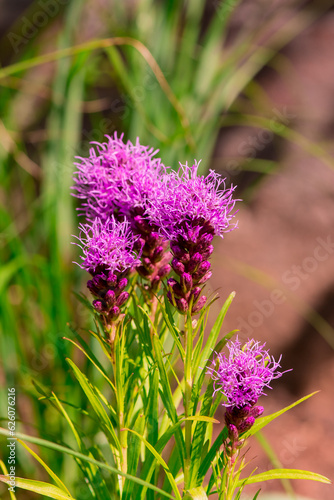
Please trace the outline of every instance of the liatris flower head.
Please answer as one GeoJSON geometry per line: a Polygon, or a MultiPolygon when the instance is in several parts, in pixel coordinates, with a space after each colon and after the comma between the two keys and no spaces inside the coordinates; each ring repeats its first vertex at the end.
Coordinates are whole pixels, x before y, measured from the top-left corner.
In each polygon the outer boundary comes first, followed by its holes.
{"type": "Polygon", "coordinates": [[[117,222],[113,217],[105,223],[98,219],[91,224],[80,224],[79,246],[82,250],[84,256],[80,256],[82,261],[78,265],[90,273],[93,277],[87,283],[87,287],[95,298],[93,305],[97,312],[101,314],[106,326],[119,317],[120,313],[120,307],[127,301],[129,294],[125,291],[128,281],[127,276],[131,268],[139,264],[139,254],[134,249],[139,236],[134,236],[127,221],[117,222]]]}
{"type": "Polygon", "coordinates": [[[229,355],[218,353],[212,364],[206,371],[213,378],[214,393],[221,392],[226,398],[222,405],[226,406],[225,421],[228,430],[232,452],[239,441],[239,435],[251,428],[255,421],[263,412],[263,406],[255,406],[260,396],[265,394],[265,389],[270,387],[271,380],[281,377],[283,373],[279,370],[281,357],[277,362],[265,348],[265,344],[261,345],[259,341],[249,340],[243,347],[237,336],[234,341],[230,341],[227,345],[229,355]]]}
{"type": "Polygon", "coordinates": [[[113,137],[108,137],[108,143],[93,143],[96,148],[91,148],[89,158],[82,158],[76,163],[78,170],[75,174],[74,195],[82,200],[80,211],[90,221],[97,219],[103,222],[108,221],[113,216],[120,220],[126,219],[130,222],[132,231],[140,237],[140,245],[143,250],[143,259],[137,269],[141,276],[151,281],[151,291],[156,291],[161,279],[171,271],[168,262],[171,255],[166,251],[168,245],[163,236],[157,234],[157,228],[148,222],[145,212],[148,201],[156,197],[161,185],[162,174],[166,170],[160,159],[155,157],[157,152],[147,146],[140,145],[138,137],[135,144],[123,141],[123,134],[118,138],[116,132],[113,137]]]}
{"type": "Polygon", "coordinates": [[[143,213],[147,201],[150,197],[154,197],[159,185],[159,177],[164,167],[159,158],[154,158],[157,152],[152,148],[140,145],[138,137],[135,144],[123,141],[123,134],[118,138],[116,132],[113,137],[107,137],[109,142],[101,143],[95,142],[90,150],[90,154],[88,158],[79,157],[76,165],[78,169],[74,178],[74,196],[82,200],[82,205],[79,210],[90,222],[96,218],[107,220],[113,215],[120,213],[129,217],[131,210],[136,209],[143,213]]]}
{"type": "Polygon", "coordinates": [[[227,400],[222,404],[227,407],[231,407],[242,408],[246,406],[253,406],[261,395],[265,395],[265,388],[270,388],[271,381],[282,376],[282,372],[279,371],[281,358],[276,362],[273,357],[269,355],[269,351],[265,349],[265,344],[261,345],[259,341],[249,340],[243,347],[237,336],[234,341],[228,342],[227,347],[229,351],[229,357],[223,353],[219,353],[211,366],[207,369],[214,382],[214,393],[218,392],[222,392],[227,400]]]}
{"type": "Polygon", "coordinates": [[[236,203],[232,196],[235,187],[225,188],[224,180],[212,170],[206,177],[198,175],[198,165],[196,161],[193,166],[181,165],[178,172],[171,172],[163,178],[161,189],[157,192],[157,196],[148,203],[147,212],[149,220],[159,228],[160,232],[169,240],[173,258],[171,265],[178,278],[169,278],[168,283],[168,297],[170,301],[182,313],[187,313],[190,308],[192,314],[198,313],[206,303],[206,297],[201,295],[202,286],[208,281],[212,274],[210,269],[211,265],[208,260],[213,252],[212,240],[215,235],[221,236],[235,227],[231,222],[234,216],[233,210],[236,203]]]}

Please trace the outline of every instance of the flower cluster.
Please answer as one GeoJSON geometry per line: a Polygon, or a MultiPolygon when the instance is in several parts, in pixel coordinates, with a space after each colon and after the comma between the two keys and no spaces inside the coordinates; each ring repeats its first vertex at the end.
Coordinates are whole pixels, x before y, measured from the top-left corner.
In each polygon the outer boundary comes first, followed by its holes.
{"type": "Polygon", "coordinates": [[[283,372],[279,371],[281,358],[276,362],[265,349],[265,345],[250,339],[242,348],[238,336],[234,341],[230,341],[227,345],[229,356],[219,353],[207,371],[213,379],[214,393],[221,392],[227,400],[222,404],[226,406],[225,421],[229,433],[230,447],[234,448],[240,444],[239,439],[240,434],[250,429],[254,423],[256,418],[262,414],[263,406],[256,406],[259,396],[265,395],[264,388],[270,388],[271,381],[282,376],[283,372]]]}
{"type": "MultiPolygon", "coordinates": [[[[227,189],[217,173],[211,171],[206,177],[198,175],[198,164],[181,166],[178,172],[170,171],[164,166],[154,150],[136,143],[126,142],[116,134],[105,143],[95,143],[88,158],[79,158],[76,164],[74,195],[81,200],[80,212],[92,226],[81,225],[80,229],[86,237],[81,236],[83,252],[81,267],[96,275],[96,269],[112,270],[122,273],[135,265],[137,272],[150,283],[144,287],[152,295],[157,292],[160,284],[173,268],[176,277],[167,279],[168,300],[182,313],[197,314],[203,307],[208,299],[200,293],[211,275],[209,259],[213,251],[212,240],[215,235],[221,236],[235,227],[231,223],[235,201],[232,197],[234,188],[227,189]],[[127,221],[125,225],[116,227],[116,220],[120,223],[127,221]],[[126,244],[121,237],[121,232],[126,239],[126,244]],[[125,257],[124,248],[129,250],[125,257]],[[135,250],[138,256],[133,257],[135,250]],[[120,249],[117,253],[117,244],[120,249]]],[[[89,288],[95,296],[105,296],[106,280],[101,278],[98,290],[89,283],[89,288]]],[[[95,308],[104,312],[109,305],[98,298],[95,302],[95,308]]]]}
{"type": "Polygon", "coordinates": [[[91,148],[89,158],[80,158],[76,165],[78,169],[75,175],[74,195],[82,200],[80,212],[89,221],[97,219],[105,223],[113,216],[120,220],[128,220],[134,233],[140,237],[140,245],[143,250],[143,258],[137,269],[141,276],[150,281],[150,290],[155,293],[161,281],[170,271],[169,261],[170,255],[167,249],[168,243],[162,235],[158,234],[158,228],[150,223],[145,213],[148,203],[157,196],[160,186],[161,178],[165,168],[160,159],[155,157],[157,152],[145,146],[140,145],[139,140],[135,144],[123,142],[123,135],[118,138],[116,132],[113,137],[108,137],[108,143],[95,143],[95,148],[91,148]]]}
{"type": "Polygon", "coordinates": [[[118,318],[121,312],[120,308],[127,301],[129,294],[125,290],[128,283],[127,276],[130,269],[139,264],[139,253],[134,250],[138,238],[133,235],[127,221],[118,222],[112,217],[106,224],[97,218],[92,224],[79,224],[80,233],[78,246],[82,249],[83,255],[78,265],[90,273],[93,277],[87,283],[87,287],[95,298],[93,305],[96,311],[100,313],[107,326],[118,318]]]}
{"type": "Polygon", "coordinates": [[[212,240],[215,235],[221,236],[235,227],[230,224],[234,215],[232,212],[236,201],[232,197],[234,188],[225,189],[224,181],[212,170],[207,177],[198,175],[198,164],[196,163],[191,167],[182,164],[179,171],[165,175],[162,185],[157,197],[148,205],[147,212],[152,223],[159,227],[161,232],[170,242],[170,246],[173,256],[172,267],[177,276],[168,280],[168,297],[170,301],[182,313],[186,313],[189,309],[193,315],[200,311],[206,302],[207,298],[201,294],[202,288],[211,276],[209,259],[213,251],[212,240]]]}

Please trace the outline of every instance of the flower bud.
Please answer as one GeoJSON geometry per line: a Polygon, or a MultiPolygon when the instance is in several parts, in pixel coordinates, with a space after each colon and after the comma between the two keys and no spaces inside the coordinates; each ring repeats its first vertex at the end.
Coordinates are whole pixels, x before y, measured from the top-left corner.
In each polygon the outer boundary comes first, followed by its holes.
{"type": "Polygon", "coordinates": [[[117,289],[119,292],[126,288],[127,284],[128,284],[128,282],[127,278],[123,278],[119,280],[117,287],[117,289]]]}
{"type": "Polygon", "coordinates": [[[116,320],[120,313],[120,310],[118,306],[114,306],[110,309],[109,313],[109,317],[110,315],[111,320],[116,320]]]}
{"type": "Polygon", "coordinates": [[[254,417],[255,418],[256,418],[262,415],[264,411],[264,407],[260,406],[256,406],[252,408],[249,414],[249,415],[254,417]]]}
{"type": "Polygon", "coordinates": [[[202,261],[203,259],[202,255],[198,252],[196,252],[190,259],[188,264],[187,267],[187,271],[190,273],[192,273],[196,271],[199,265],[202,261]]]}
{"type": "Polygon", "coordinates": [[[106,293],[104,298],[106,302],[109,307],[114,305],[116,297],[114,291],[109,289],[106,293]]]}
{"type": "Polygon", "coordinates": [[[164,248],[161,244],[154,249],[151,259],[152,262],[155,263],[161,260],[162,256],[164,252],[164,248]]]}
{"type": "Polygon", "coordinates": [[[196,313],[200,312],[200,311],[204,306],[207,300],[207,297],[205,296],[201,296],[197,302],[192,308],[192,314],[196,314],[196,313]]]}
{"type": "Polygon", "coordinates": [[[191,292],[191,296],[193,297],[193,305],[195,304],[199,297],[202,289],[200,289],[202,288],[197,286],[193,288],[191,292]]]}
{"type": "Polygon", "coordinates": [[[191,275],[188,273],[183,273],[181,276],[181,280],[180,278],[182,290],[185,292],[189,292],[191,290],[193,283],[193,281],[191,275]]]}
{"type": "Polygon", "coordinates": [[[102,301],[98,300],[94,300],[92,303],[92,304],[96,311],[101,313],[103,310],[103,305],[102,301]]]}
{"type": "Polygon", "coordinates": [[[89,290],[93,295],[98,296],[99,294],[99,290],[97,286],[95,284],[93,280],[88,280],[87,283],[87,287],[89,290]]]}
{"type": "Polygon", "coordinates": [[[188,310],[188,304],[186,300],[187,299],[181,298],[180,299],[176,299],[176,305],[179,311],[183,314],[185,314],[188,310]]]}
{"type": "Polygon", "coordinates": [[[244,420],[242,421],[238,427],[240,433],[244,432],[250,429],[253,425],[255,421],[255,419],[253,416],[249,416],[244,420]]]}
{"type": "Polygon", "coordinates": [[[150,225],[148,223],[142,216],[138,215],[133,219],[138,230],[142,233],[150,233],[152,229],[150,225]]]}
{"type": "Polygon", "coordinates": [[[109,287],[113,287],[116,286],[117,282],[117,276],[113,273],[110,271],[107,277],[107,284],[109,287]]]}
{"type": "Polygon", "coordinates": [[[151,261],[148,257],[146,257],[142,259],[143,264],[146,269],[148,273],[148,274],[152,274],[154,272],[155,268],[151,261]]]}
{"type": "Polygon", "coordinates": [[[229,439],[232,441],[237,441],[239,436],[239,434],[238,430],[236,426],[232,424],[228,424],[230,425],[227,425],[229,439]]]}
{"type": "Polygon", "coordinates": [[[201,284],[203,284],[211,278],[212,274],[212,273],[213,272],[209,271],[196,283],[201,284]]]}
{"type": "Polygon", "coordinates": [[[208,259],[211,255],[212,254],[214,249],[213,245],[208,245],[206,249],[205,250],[201,252],[203,259],[208,259]]]}
{"type": "Polygon", "coordinates": [[[174,258],[172,261],[172,267],[176,274],[181,275],[183,274],[185,270],[184,266],[178,259],[174,258]]]}
{"type": "Polygon", "coordinates": [[[119,308],[120,307],[126,302],[129,296],[129,293],[125,291],[124,291],[120,293],[121,294],[117,297],[116,304],[119,308]]]}

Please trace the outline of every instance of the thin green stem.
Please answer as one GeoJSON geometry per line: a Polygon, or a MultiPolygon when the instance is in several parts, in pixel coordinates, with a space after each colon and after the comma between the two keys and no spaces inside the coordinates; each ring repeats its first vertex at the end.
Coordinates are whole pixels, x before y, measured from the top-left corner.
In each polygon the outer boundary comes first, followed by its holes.
{"type": "MultiPolygon", "coordinates": [[[[184,400],[185,414],[186,418],[191,416],[191,402],[192,386],[193,382],[192,377],[192,362],[193,340],[193,334],[191,317],[189,313],[188,319],[185,325],[185,335],[184,339],[185,343],[185,380],[184,400]]],[[[186,420],[185,425],[185,444],[186,452],[184,468],[184,477],[185,489],[190,488],[191,470],[191,452],[192,430],[192,420],[186,420]]]]}

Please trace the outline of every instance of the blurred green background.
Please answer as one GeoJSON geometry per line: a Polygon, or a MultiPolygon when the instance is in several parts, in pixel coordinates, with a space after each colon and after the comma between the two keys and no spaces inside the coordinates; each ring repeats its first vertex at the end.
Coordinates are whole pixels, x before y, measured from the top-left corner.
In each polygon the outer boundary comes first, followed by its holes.
{"type": "MultiPolygon", "coordinates": [[[[118,0],[46,0],[9,2],[0,0],[1,59],[0,78],[0,262],[0,368],[1,398],[0,417],[7,418],[7,387],[17,387],[17,414],[22,431],[67,443],[71,440],[66,423],[48,403],[38,401],[34,382],[79,406],[87,404],[68,371],[64,356],[77,355],[61,337],[69,335],[67,323],[78,329],[89,326],[89,317],[72,292],[85,291],[83,272],[72,263],[78,252],[69,242],[77,232],[76,201],[70,196],[74,157],[88,155],[91,141],[103,142],[105,134],[124,133],[125,138],[157,148],[164,163],[177,169],[178,163],[200,158],[202,173],[213,167],[238,187],[237,194],[245,201],[240,210],[240,228],[235,240],[233,232],[226,238],[227,246],[215,255],[216,277],[212,288],[223,287],[223,298],[233,287],[240,295],[239,309],[249,302],[248,318],[252,311],[252,302],[259,289],[273,290],[278,279],[310,254],[302,248],[314,249],[316,237],[326,238],[332,232],[332,218],[323,219],[321,211],[319,231],[310,238],[307,224],[299,235],[290,221],[312,220],[311,210],[325,203],[324,213],[333,211],[333,155],[334,69],[326,50],[334,40],[333,2],[204,0],[180,1],[118,0]],[[270,203],[280,192],[274,189],[286,178],[280,203],[285,206],[294,198],[290,212],[281,212],[279,203],[272,210],[285,228],[284,240],[268,215],[270,203]],[[289,167],[295,149],[304,167],[299,171],[289,167]],[[291,261],[296,236],[300,244],[299,257],[291,261]],[[271,247],[273,232],[284,245],[271,247]],[[298,178],[295,198],[292,171],[298,178]],[[308,192],[308,171],[314,191],[308,192]],[[311,86],[313,92],[297,98],[311,86]]],[[[298,338],[297,331],[312,328],[308,335],[320,349],[319,364],[325,352],[333,368],[332,265],[329,257],[321,275],[309,272],[317,283],[304,295],[298,290],[288,296],[292,309],[302,317],[303,324],[275,310],[286,326],[285,340],[298,338]]],[[[42,449],[40,453],[80,499],[86,498],[80,489],[81,478],[73,461],[42,449]]],[[[18,474],[46,480],[44,471],[22,449],[18,449],[18,474]]],[[[298,342],[273,343],[273,348],[289,348],[289,366],[296,366],[301,352],[298,342]]],[[[332,499],[325,486],[312,485],[313,498],[332,499]]],[[[324,466],[317,471],[330,477],[334,458],[324,457],[324,466]]],[[[301,345],[306,347],[305,358],[314,352],[314,344],[300,339],[301,345]]],[[[287,394],[298,394],[298,380],[291,379],[287,394]]],[[[77,360],[92,378],[97,377],[85,360],[77,360]]],[[[305,454],[312,458],[313,443],[307,442],[305,454]]],[[[18,492],[17,498],[36,498],[31,494],[18,492]]],[[[9,498],[5,488],[0,486],[0,498],[9,498]]],[[[230,326],[236,320],[240,320],[240,312],[233,313],[230,326]]],[[[308,494],[308,484],[299,491],[308,494]]],[[[7,459],[4,445],[2,460],[7,459]]],[[[305,364],[298,366],[304,374],[305,364]]]]}

